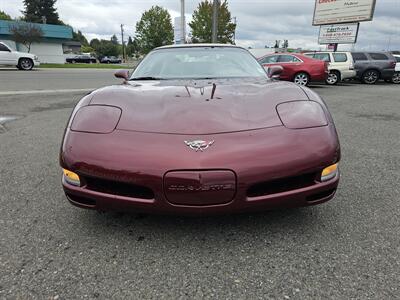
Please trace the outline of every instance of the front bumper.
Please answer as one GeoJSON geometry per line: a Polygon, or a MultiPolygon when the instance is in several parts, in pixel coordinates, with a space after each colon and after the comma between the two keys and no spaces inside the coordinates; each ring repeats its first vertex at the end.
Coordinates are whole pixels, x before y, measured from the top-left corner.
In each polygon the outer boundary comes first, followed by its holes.
{"type": "Polygon", "coordinates": [[[83,178],[100,178],[114,181],[130,183],[150,189],[153,196],[145,197],[135,197],[107,192],[103,189],[97,190],[90,189],[84,182],[81,187],[72,186],[63,180],[63,187],[69,201],[79,207],[105,211],[109,210],[188,215],[234,213],[313,205],[325,202],[333,198],[339,182],[339,174],[327,182],[315,180],[311,183],[286,190],[276,189],[272,192],[258,195],[249,195],[249,189],[256,184],[296,176],[301,179],[302,174],[318,174],[324,168],[340,159],[340,150],[334,126],[330,125],[322,127],[309,129],[291,130],[281,126],[267,129],[201,137],[205,140],[215,140],[215,144],[204,152],[196,152],[187,147],[183,141],[195,138],[181,135],[153,134],[117,130],[108,135],[99,135],[67,131],[61,154],[61,166],[79,174],[83,178]],[[234,174],[235,182],[229,181],[234,187],[234,193],[223,203],[205,201],[191,204],[191,191],[185,184],[179,201],[171,201],[166,190],[166,175],[172,172],[210,172],[223,170],[234,174]],[[122,141],[135,141],[126,144],[122,141]],[[187,196],[186,202],[180,201],[187,196]]]}
{"type": "Polygon", "coordinates": [[[41,63],[39,62],[41,61],[35,60],[32,62],[34,63],[34,67],[39,67],[41,63]]]}
{"type": "Polygon", "coordinates": [[[334,197],[339,183],[339,173],[336,177],[327,182],[314,184],[314,186],[270,195],[251,198],[247,197],[242,191],[237,193],[235,198],[229,203],[217,205],[194,206],[182,205],[175,205],[169,202],[162,193],[158,194],[155,199],[146,200],[120,196],[86,190],[85,188],[72,186],[63,180],[63,187],[68,200],[72,204],[77,207],[102,211],[112,211],[165,214],[193,215],[241,213],[246,212],[253,212],[283,208],[301,207],[321,204],[330,200],[334,197]]]}

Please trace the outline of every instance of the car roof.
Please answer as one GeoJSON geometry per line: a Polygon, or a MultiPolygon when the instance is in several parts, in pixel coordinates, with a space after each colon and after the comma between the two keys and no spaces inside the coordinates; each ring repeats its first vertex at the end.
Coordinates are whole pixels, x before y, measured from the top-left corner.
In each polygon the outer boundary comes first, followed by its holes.
{"type": "Polygon", "coordinates": [[[300,53],[304,55],[305,54],[310,54],[319,53],[317,54],[324,53],[329,53],[327,54],[332,53],[332,54],[339,53],[352,53],[349,51],[310,51],[306,52],[300,53]]]}
{"type": "Polygon", "coordinates": [[[384,51],[353,51],[350,53],[368,53],[366,54],[371,53],[378,53],[387,54],[391,54],[390,52],[384,51]]]}
{"type": "Polygon", "coordinates": [[[197,48],[212,47],[216,48],[217,47],[221,47],[221,48],[225,47],[234,48],[245,49],[245,48],[230,44],[221,44],[205,43],[202,43],[198,44],[183,44],[169,45],[156,48],[154,50],[166,49],[181,48],[197,48]]]}

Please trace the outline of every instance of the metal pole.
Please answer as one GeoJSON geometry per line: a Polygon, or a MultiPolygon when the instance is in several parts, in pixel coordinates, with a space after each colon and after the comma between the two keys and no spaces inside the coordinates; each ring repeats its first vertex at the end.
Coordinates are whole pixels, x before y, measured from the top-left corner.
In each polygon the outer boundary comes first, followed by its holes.
{"type": "Polygon", "coordinates": [[[185,44],[186,42],[186,30],[185,13],[185,0],[181,0],[181,44],[185,44]]]}
{"type": "Polygon", "coordinates": [[[212,43],[217,43],[218,41],[218,14],[219,4],[219,0],[214,0],[213,3],[213,9],[212,28],[212,43]]]}
{"type": "Polygon", "coordinates": [[[122,52],[123,60],[125,63],[125,50],[124,35],[124,26],[125,25],[121,24],[121,30],[122,46],[122,52]]]}
{"type": "Polygon", "coordinates": [[[236,46],[236,35],[237,21],[237,17],[234,17],[233,20],[234,20],[235,28],[233,38],[234,43],[236,46]]]}
{"type": "Polygon", "coordinates": [[[337,52],[338,48],[338,43],[335,43],[334,46],[334,52],[337,52]]]}

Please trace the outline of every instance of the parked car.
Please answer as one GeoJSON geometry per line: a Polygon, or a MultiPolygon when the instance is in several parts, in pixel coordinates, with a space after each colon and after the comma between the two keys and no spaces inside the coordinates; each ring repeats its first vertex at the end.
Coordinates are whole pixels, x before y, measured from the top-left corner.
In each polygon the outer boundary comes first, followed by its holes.
{"type": "Polygon", "coordinates": [[[92,57],[88,55],[78,55],[76,56],[71,58],[67,58],[66,61],[68,63],[97,63],[97,62],[96,58],[92,57]]]}
{"type": "Polygon", "coordinates": [[[7,66],[14,66],[21,70],[30,70],[34,67],[38,67],[40,64],[39,60],[37,56],[33,54],[15,51],[10,48],[9,46],[4,43],[0,42],[0,65],[7,66]]]}
{"type": "Polygon", "coordinates": [[[379,79],[388,80],[392,80],[395,70],[396,64],[396,60],[392,54],[384,52],[351,52],[355,63],[355,68],[357,73],[356,77],[362,82],[366,84],[375,84],[379,79]]]}
{"type": "Polygon", "coordinates": [[[149,53],[130,76],[129,70],[120,70],[114,75],[122,80],[121,84],[105,87],[92,92],[81,99],[74,109],[65,131],[60,154],[60,163],[63,170],[62,186],[69,202],[79,207],[103,211],[111,210],[158,213],[191,214],[239,213],[264,210],[280,207],[310,206],[326,202],[334,197],[340,178],[338,164],[340,160],[340,145],[333,120],[325,103],[314,91],[288,82],[270,80],[283,71],[281,66],[269,67],[268,74],[246,49],[230,45],[185,45],[162,46],[149,53]]]}
{"type": "Polygon", "coordinates": [[[105,56],[107,57],[103,57],[100,61],[100,63],[115,64],[121,64],[122,62],[122,60],[114,56],[109,57],[105,56]]]}
{"type": "Polygon", "coordinates": [[[328,66],[329,74],[327,80],[326,78],[326,83],[330,85],[334,85],[343,80],[353,78],[357,75],[354,66],[354,62],[352,56],[350,52],[311,52],[309,53],[302,53],[305,55],[312,58],[317,59],[328,62],[328,66]]]}
{"type": "Polygon", "coordinates": [[[396,61],[395,72],[391,80],[387,80],[390,81],[396,84],[400,84],[400,55],[396,54],[392,55],[395,57],[396,61]]]}
{"type": "Polygon", "coordinates": [[[258,59],[261,64],[265,68],[278,65],[283,67],[283,71],[280,77],[280,80],[291,81],[297,84],[305,86],[312,82],[324,82],[327,78],[329,73],[328,68],[328,63],[320,60],[313,59],[303,55],[295,53],[281,53],[277,54],[270,54],[262,57],[258,59]]]}

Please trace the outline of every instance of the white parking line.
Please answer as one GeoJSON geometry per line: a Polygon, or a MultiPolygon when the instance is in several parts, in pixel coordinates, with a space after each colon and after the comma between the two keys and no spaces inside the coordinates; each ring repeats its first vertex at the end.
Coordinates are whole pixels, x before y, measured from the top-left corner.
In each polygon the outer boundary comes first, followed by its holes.
{"type": "Polygon", "coordinates": [[[5,95],[20,95],[39,94],[46,94],[65,93],[84,92],[89,92],[94,90],[97,88],[94,88],[90,89],[69,89],[49,90],[37,90],[17,91],[0,91],[0,96],[5,95]]]}

